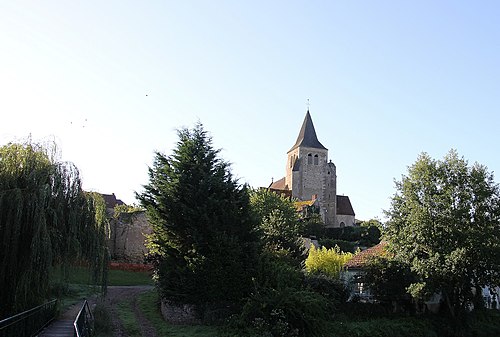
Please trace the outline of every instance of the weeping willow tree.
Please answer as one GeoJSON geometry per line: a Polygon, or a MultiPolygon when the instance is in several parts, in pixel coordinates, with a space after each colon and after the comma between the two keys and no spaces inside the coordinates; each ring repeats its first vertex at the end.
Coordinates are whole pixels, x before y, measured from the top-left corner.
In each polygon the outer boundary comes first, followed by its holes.
{"type": "Polygon", "coordinates": [[[88,265],[94,284],[106,284],[108,254],[106,244],[107,224],[104,201],[99,194],[83,192],[78,170],[72,163],[56,161],[55,146],[44,146],[30,142],[23,144],[10,144],[0,147],[0,304],[0,318],[38,304],[47,298],[49,289],[49,269],[59,265],[67,276],[68,266],[76,262],[88,265]]]}

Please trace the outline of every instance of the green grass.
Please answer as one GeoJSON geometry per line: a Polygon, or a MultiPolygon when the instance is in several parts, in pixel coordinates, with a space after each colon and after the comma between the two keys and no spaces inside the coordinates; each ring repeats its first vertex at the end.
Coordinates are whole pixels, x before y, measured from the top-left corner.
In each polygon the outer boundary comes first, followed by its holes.
{"type": "MultiPolygon", "coordinates": [[[[108,270],[108,286],[124,286],[147,285],[154,285],[154,283],[149,272],[137,272],[118,270],[108,270]]],[[[68,283],[73,284],[87,285],[92,283],[92,281],[89,270],[87,268],[78,266],[79,267],[71,267],[69,271],[69,276],[68,283]]],[[[57,282],[63,279],[60,268],[52,268],[50,275],[51,279],[57,282]]]]}
{"type": "Polygon", "coordinates": [[[135,272],[119,270],[109,270],[108,277],[108,286],[125,286],[146,285],[155,285],[149,272],[135,272]]]}
{"type": "Polygon", "coordinates": [[[186,326],[182,325],[171,325],[164,320],[160,312],[158,295],[155,289],[139,295],[138,300],[139,308],[155,328],[159,336],[186,337],[214,337],[218,336],[218,328],[213,326],[193,325],[186,326]]]}
{"type": "Polygon", "coordinates": [[[136,318],[132,309],[131,300],[123,301],[117,304],[117,312],[120,319],[126,332],[129,337],[141,337],[141,333],[139,328],[139,324],[136,318]]]}

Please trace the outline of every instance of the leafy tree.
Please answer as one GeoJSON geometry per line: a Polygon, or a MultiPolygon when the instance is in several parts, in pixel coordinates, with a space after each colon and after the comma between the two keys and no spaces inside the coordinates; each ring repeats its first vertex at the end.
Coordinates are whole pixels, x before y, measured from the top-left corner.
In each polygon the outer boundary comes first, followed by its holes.
{"type": "Polygon", "coordinates": [[[1,247],[0,264],[0,301],[0,317],[39,304],[47,298],[49,290],[49,268],[53,266],[61,266],[64,275],[68,278],[68,267],[73,261],[86,262],[91,268],[93,281],[105,285],[106,279],[108,253],[106,243],[106,236],[109,232],[105,211],[104,199],[98,193],[86,193],[82,189],[78,171],[74,164],[61,162],[55,159],[54,148],[28,142],[24,144],[10,144],[0,147],[0,243],[1,247]]]}
{"type": "Polygon", "coordinates": [[[265,189],[253,190],[250,196],[251,205],[260,226],[261,239],[266,249],[277,252],[289,255],[295,259],[301,260],[302,250],[302,246],[301,235],[304,229],[304,223],[300,221],[293,201],[283,196],[265,189]]]}
{"type": "Polygon", "coordinates": [[[174,302],[200,305],[239,300],[250,292],[252,284],[251,280],[256,262],[256,241],[255,226],[250,209],[247,188],[240,186],[230,173],[229,164],[218,157],[219,151],[212,148],[212,140],[200,123],[192,129],[182,129],[178,131],[179,142],[170,157],[157,151],[153,165],[149,170],[149,183],[144,186],[144,192],[136,196],[145,209],[154,231],[149,239],[150,257],[155,269],[155,276],[163,298],[174,302]]]}
{"type": "Polygon", "coordinates": [[[401,181],[396,181],[396,192],[392,198],[390,210],[386,212],[389,219],[386,231],[386,236],[393,246],[398,260],[409,262],[411,270],[417,274],[421,281],[410,284],[409,290],[415,297],[440,292],[452,317],[461,317],[470,303],[474,301],[473,288],[478,289],[482,287],[499,285],[500,265],[500,195],[498,185],[494,183],[493,174],[488,172],[486,167],[478,164],[470,166],[466,160],[458,156],[457,152],[452,150],[441,160],[435,160],[423,153],[409,169],[407,175],[403,175],[401,181]]]}
{"type": "Polygon", "coordinates": [[[317,249],[313,246],[311,246],[308,257],[305,262],[305,267],[307,272],[312,273],[322,273],[331,277],[338,277],[340,273],[343,269],[344,264],[350,260],[353,256],[353,254],[348,252],[346,253],[342,252],[338,246],[328,249],[325,247],[320,248],[322,249],[317,249]]]}
{"type": "Polygon", "coordinates": [[[369,259],[367,264],[364,267],[363,281],[367,285],[371,292],[378,301],[390,304],[394,302],[404,305],[406,309],[410,309],[411,297],[407,290],[410,285],[418,280],[415,274],[411,270],[409,264],[404,261],[397,260],[389,256],[378,256],[369,259]]]}

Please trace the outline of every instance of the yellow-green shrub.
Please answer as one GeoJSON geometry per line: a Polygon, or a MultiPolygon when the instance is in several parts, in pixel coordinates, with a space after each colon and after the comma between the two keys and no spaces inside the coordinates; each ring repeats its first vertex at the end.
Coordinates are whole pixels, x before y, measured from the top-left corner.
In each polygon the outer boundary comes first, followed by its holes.
{"type": "Polygon", "coordinates": [[[338,246],[328,249],[325,247],[320,248],[322,249],[317,249],[313,246],[311,246],[308,257],[305,262],[305,267],[307,272],[312,273],[322,273],[328,275],[332,277],[338,277],[340,272],[343,268],[344,264],[352,258],[353,254],[348,252],[346,253],[342,252],[338,246]]]}

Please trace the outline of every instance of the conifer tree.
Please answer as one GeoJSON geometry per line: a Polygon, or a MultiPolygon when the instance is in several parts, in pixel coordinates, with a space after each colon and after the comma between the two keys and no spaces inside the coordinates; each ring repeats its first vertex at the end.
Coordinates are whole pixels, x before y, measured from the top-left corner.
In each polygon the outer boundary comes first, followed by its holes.
{"type": "Polygon", "coordinates": [[[141,204],[146,210],[154,231],[149,238],[150,257],[154,265],[156,281],[164,298],[175,303],[204,304],[238,300],[249,293],[251,286],[251,278],[256,259],[256,235],[254,231],[254,222],[250,212],[248,192],[245,186],[241,187],[231,174],[228,163],[218,157],[219,151],[213,148],[211,139],[200,123],[192,129],[182,129],[178,131],[179,142],[170,157],[157,151],[153,165],[149,170],[149,183],[144,186],[144,192],[136,195],[141,204]]]}

